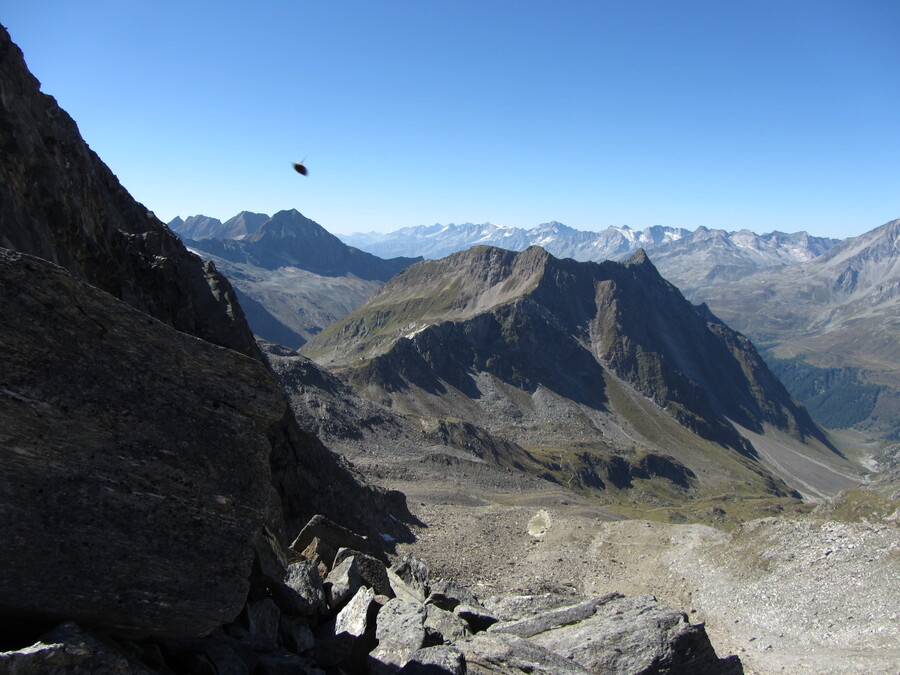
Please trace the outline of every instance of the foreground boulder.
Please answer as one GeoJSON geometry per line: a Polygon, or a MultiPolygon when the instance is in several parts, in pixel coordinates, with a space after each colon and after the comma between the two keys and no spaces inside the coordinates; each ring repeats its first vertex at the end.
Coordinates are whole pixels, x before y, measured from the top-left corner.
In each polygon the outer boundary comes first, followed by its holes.
{"type": "Polygon", "coordinates": [[[530,618],[490,627],[492,632],[507,633],[529,638],[531,642],[582,666],[589,672],[622,675],[642,673],[691,673],[697,675],[725,675],[742,672],[739,660],[735,657],[718,659],[702,624],[690,624],[685,614],[659,604],[653,596],[647,595],[627,598],[616,594],[612,594],[564,608],[557,608],[530,618]]]}
{"type": "Polygon", "coordinates": [[[284,399],[260,362],[177,331],[97,289],[75,280],[68,272],[44,260],[0,249],[0,305],[5,309],[0,331],[4,367],[0,376],[0,445],[3,449],[3,470],[0,474],[0,534],[6,563],[0,576],[0,615],[77,620],[118,633],[142,635],[202,635],[235,618],[247,597],[254,542],[269,509],[269,444],[264,430],[283,415],[284,399]]]}
{"type": "MultiPolygon", "coordinates": [[[[103,672],[140,673],[335,673],[458,675],[468,674],[517,675],[540,672],[555,675],[642,675],[659,674],[738,675],[743,671],[737,657],[718,659],[701,624],[691,625],[684,614],[659,605],[651,595],[628,598],[615,594],[594,598],[546,595],[492,598],[484,601],[503,618],[484,630],[453,613],[465,604],[457,604],[452,613],[432,602],[380,595],[364,583],[343,607],[327,606],[314,613],[274,589],[289,582],[291,571],[285,571],[285,581],[255,581],[246,605],[237,620],[205,638],[128,641],[108,639],[68,624],[43,637],[37,644],[16,652],[0,653],[0,672],[29,672],[51,669],[77,673],[82,664],[103,672]]],[[[463,586],[440,579],[432,583],[424,563],[411,561],[422,586],[439,588],[438,600],[456,602],[463,598],[487,613],[478,598],[463,586]]],[[[290,566],[316,582],[319,562],[301,559],[290,566]]],[[[338,544],[326,537],[321,542],[331,550],[338,544]]],[[[304,594],[319,584],[302,584],[304,594]]],[[[401,561],[397,568],[410,567],[410,561],[401,561]]],[[[384,565],[373,558],[369,565],[384,565]]],[[[384,577],[376,571],[371,578],[384,577]]]]}

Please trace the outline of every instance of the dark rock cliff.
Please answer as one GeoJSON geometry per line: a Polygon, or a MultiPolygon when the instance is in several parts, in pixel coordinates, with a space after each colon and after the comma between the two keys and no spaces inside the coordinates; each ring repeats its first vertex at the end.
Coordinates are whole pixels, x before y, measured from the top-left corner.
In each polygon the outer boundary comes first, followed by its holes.
{"type": "MultiPolygon", "coordinates": [[[[230,284],[210,265],[187,251],[175,235],[129,195],[109,169],[84,143],[73,120],[39,89],[39,82],[28,72],[21,52],[11,41],[4,28],[0,32],[0,246],[51,261],[76,278],[145,313],[149,332],[156,320],[180,332],[263,361],[230,284]]],[[[254,379],[257,390],[248,397],[271,402],[255,422],[267,442],[268,465],[263,486],[256,480],[253,513],[268,504],[267,524],[283,539],[292,538],[312,515],[322,511],[338,522],[370,535],[400,526],[386,516],[403,508],[402,498],[362,485],[357,475],[314,437],[298,426],[274,378],[265,370],[254,379]],[[269,474],[276,493],[267,487],[269,474]]],[[[203,398],[190,411],[171,409],[171,417],[142,418],[140,409],[133,411],[148,437],[155,433],[193,454],[192,437],[220,437],[218,417],[203,398]],[[188,415],[192,424],[178,425],[178,415],[188,415]]],[[[89,351],[69,354],[99,380],[107,381],[110,392],[126,386],[132,373],[89,351]]],[[[124,438],[97,430],[95,460],[120,476],[124,438]]],[[[12,272],[3,284],[8,298],[26,292],[29,277],[16,270],[26,258],[8,258],[12,272]]],[[[0,398],[5,415],[15,417],[15,407],[35,397],[5,381],[6,395],[0,398]]],[[[6,438],[2,453],[8,458],[20,444],[41,444],[35,428],[8,427],[24,435],[6,438]]],[[[28,382],[27,372],[37,361],[16,361],[22,354],[4,350],[3,375],[24,367],[19,383],[28,382]]],[[[73,311],[71,284],[59,283],[52,304],[61,311],[73,311]]],[[[65,419],[72,406],[38,397],[33,405],[49,406],[48,420],[65,419]]],[[[18,500],[13,476],[3,475],[4,495],[17,509],[29,507],[18,500]]],[[[244,452],[240,434],[221,437],[221,453],[244,452]]],[[[83,545],[71,531],[57,546],[72,551],[83,545]]],[[[71,329],[68,339],[76,345],[94,338],[92,333],[71,329]]],[[[74,376],[69,381],[71,399],[79,399],[84,381],[74,376]]],[[[131,522],[135,536],[155,538],[161,532],[143,531],[141,520],[131,522]]],[[[241,520],[245,503],[230,503],[231,517],[241,520]]],[[[188,377],[167,383],[174,387],[200,386],[188,377]]],[[[26,321],[52,321],[56,313],[45,311],[26,321]]],[[[222,370],[227,373],[238,354],[222,356],[222,370]]],[[[140,599],[119,609],[135,613],[143,612],[140,599]]],[[[47,458],[46,491],[53,490],[51,460],[47,458]]],[[[177,622],[161,629],[146,628],[150,633],[181,631],[177,622]]],[[[61,500],[51,518],[64,518],[65,502],[61,500]]],[[[159,546],[159,565],[166,566],[167,548],[159,546]]],[[[193,458],[202,467],[217,460],[198,456],[193,458]]],[[[186,633],[202,632],[207,624],[195,624],[186,633]]],[[[234,468],[249,481],[255,472],[234,468]]],[[[44,541],[40,531],[35,531],[34,548],[44,541]]],[[[3,518],[2,528],[17,528],[12,520],[3,518]]],[[[140,344],[142,337],[135,327],[133,339],[140,344]]],[[[63,595],[69,591],[64,584],[56,590],[63,595]]],[[[231,375],[239,381],[242,373],[234,370],[231,375]]],[[[246,576],[246,565],[236,567],[246,576]]],[[[206,347],[192,342],[199,352],[206,347]]],[[[103,319],[95,330],[102,332],[103,319]]]]}
{"type": "Polygon", "coordinates": [[[5,552],[0,584],[0,615],[73,619],[129,634],[202,635],[237,616],[248,593],[254,539],[266,520],[269,508],[269,443],[265,431],[284,415],[284,400],[260,362],[177,331],[41,259],[0,248],[0,303],[5,311],[0,333],[3,367],[0,377],[0,442],[4,467],[0,481],[0,524],[5,552]]]}

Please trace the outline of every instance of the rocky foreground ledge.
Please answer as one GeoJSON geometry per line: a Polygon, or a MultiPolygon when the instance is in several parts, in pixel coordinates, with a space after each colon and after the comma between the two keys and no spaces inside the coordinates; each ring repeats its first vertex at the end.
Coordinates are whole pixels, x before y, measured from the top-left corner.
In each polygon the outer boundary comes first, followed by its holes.
{"type": "Polygon", "coordinates": [[[202,638],[126,640],[67,621],[46,634],[35,644],[19,650],[0,653],[0,673],[73,672],[142,673],[374,673],[485,673],[616,674],[683,673],[729,675],[744,672],[737,656],[718,659],[702,624],[690,624],[685,614],[660,605],[652,595],[625,597],[615,593],[589,599],[553,594],[480,598],[452,580],[432,579],[426,564],[410,556],[399,558],[389,567],[375,556],[370,541],[316,515],[285,552],[272,538],[267,551],[258,552],[254,585],[239,618],[202,638]]]}

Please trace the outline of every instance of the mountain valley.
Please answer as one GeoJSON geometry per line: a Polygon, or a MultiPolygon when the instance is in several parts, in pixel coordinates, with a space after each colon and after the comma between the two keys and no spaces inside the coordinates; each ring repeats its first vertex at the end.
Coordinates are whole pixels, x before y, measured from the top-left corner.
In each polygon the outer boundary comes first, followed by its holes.
{"type": "Polygon", "coordinates": [[[356,312],[317,335],[303,351],[388,408],[423,419],[460,419],[528,449],[532,463],[539,453],[548,475],[565,484],[604,489],[608,480],[616,488],[631,482],[630,475],[649,477],[648,465],[673,477],[672,486],[686,488],[694,481],[712,490],[744,489],[786,496],[792,491],[763,468],[749,434],[765,437],[769,427],[817,468],[825,463],[835,470],[830,477],[795,476],[819,497],[856,482],[852,468],[768,370],[751,345],[702,308],[693,307],[661,277],[641,251],[625,263],[582,263],[554,258],[536,246],[518,254],[489,247],[477,247],[439,261],[418,263],[394,278],[356,312]],[[606,464],[605,482],[589,470],[591,463],[606,464]],[[617,465],[624,474],[615,479],[617,465]]]}
{"type": "MultiPolygon", "coordinates": [[[[881,272],[857,271],[856,301],[875,287],[881,300],[845,304],[847,308],[870,306],[890,317],[891,244],[876,256],[865,253],[867,239],[841,244],[804,235],[729,233],[701,229],[652,247],[653,255],[622,248],[634,259],[599,265],[605,274],[579,280],[580,264],[554,258],[536,249],[518,254],[482,246],[440,260],[417,263],[361,299],[362,293],[304,335],[302,346],[273,339],[317,359],[326,369],[291,349],[260,343],[299,420],[376,484],[406,493],[416,519],[428,527],[414,527],[416,542],[401,547],[426,558],[441,573],[470,579],[484,590],[579,592],[618,585],[627,559],[629,588],[694,608],[710,625],[714,639],[740,653],[754,673],[785,669],[811,673],[877,668],[871,657],[852,651],[861,633],[849,631],[835,654],[816,642],[822,620],[811,612],[801,620],[804,645],[759,623],[721,631],[737,603],[755,616],[767,616],[765,606],[743,588],[776,583],[757,570],[735,575],[743,561],[730,553],[752,545],[760,556],[776,555],[793,535],[778,522],[801,522],[810,547],[820,546],[819,525],[838,513],[889,523],[896,518],[896,482],[882,482],[857,496],[853,489],[871,469],[889,467],[891,422],[888,367],[877,386],[883,425],[858,425],[856,434],[823,430],[789,399],[774,374],[797,383],[781,366],[801,362],[776,357],[771,336],[739,323],[764,346],[765,365],[747,339],[729,329],[745,298],[771,296],[781,275],[799,290],[797,269],[817,269],[819,252],[824,259],[880,260],[881,272]],[[620,545],[605,548],[588,536],[620,522],[628,538],[644,532],[624,524],[649,518],[659,556],[629,557],[620,545]],[[683,296],[654,270],[657,256],[687,288],[683,296]],[[617,317],[605,339],[597,302],[617,317]],[[703,557],[707,564],[684,575],[683,557],[703,557]],[[757,650],[749,630],[768,636],[767,649],[757,650]],[[630,292],[619,268],[641,280],[630,292]],[[768,292],[753,291],[755,279],[769,279],[768,292]],[[606,282],[617,290],[607,296],[596,290],[606,282]],[[457,549],[460,538],[474,548],[468,554],[457,549]],[[637,306],[646,311],[616,313],[616,308],[637,306]],[[717,558],[703,555],[708,546],[718,546],[717,558]],[[729,390],[742,381],[748,388],[739,394],[729,390]],[[828,671],[833,658],[844,665],[828,671]],[[717,539],[725,528],[731,540],[717,539]]],[[[781,568],[782,581],[799,594],[808,593],[808,563],[781,568]]],[[[263,269],[215,257],[192,242],[193,247],[239,280],[263,269]]],[[[891,531],[848,525],[847,541],[892,540],[891,531]]],[[[298,295],[309,290],[278,268],[266,272],[286,293],[298,295]]],[[[867,605],[828,600],[815,611],[862,615],[867,605]]],[[[843,374],[835,389],[854,387],[863,368],[849,371],[834,361],[820,365],[843,374]]],[[[884,613],[875,611],[860,630],[885,630],[884,613]]],[[[885,665],[893,658],[887,641],[876,648],[885,665]]],[[[325,277],[293,268],[294,279],[309,273],[313,289],[325,277]]],[[[872,335],[893,330],[890,322],[874,322],[872,335]]],[[[841,586],[839,567],[830,572],[835,595],[841,586]]],[[[333,277],[332,296],[349,277],[333,277]]],[[[881,571],[891,568],[890,558],[878,557],[881,571]]],[[[840,292],[814,293],[833,302],[840,292]]],[[[803,305],[795,298],[772,307],[803,305]]],[[[206,218],[194,221],[216,234],[206,218]]],[[[274,303],[260,294],[264,309],[274,303]]]]}
{"type": "Polygon", "coordinates": [[[693,294],[704,299],[726,322],[750,336],[767,353],[778,372],[798,383],[809,381],[807,397],[821,414],[836,419],[835,427],[858,425],[864,430],[897,440],[900,433],[900,313],[900,220],[894,220],[861,236],[845,240],[818,258],[776,271],[757,271],[737,281],[715,285],[693,294]]]}
{"type": "MultiPolygon", "coordinates": [[[[224,223],[201,215],[164,224],[134,199],[82,138],[74,121],[40,87],[4,28],[0,28],[0,296],[9,315],[0,328],[0,527],[6,547],[0,582],[0,672],[243,673],[616,673],[894,673],[900,656],[900,507],[898,446],[867,438],[889,470],[879,475],[793,399],[747,337],[731,328],[731,317],[673,285],[653,262],[666,246],[694,237],[717,247],[758,248],[755,267],[737,259],[713,274],[726,309],[745,293],[732,286],[772,270],[808,269],[810,285],[771,305],[774,311],[804,295],[845,304],[831,315],[828,303],[792,324],[813,339],[818,326],[864,328],[870,338],[894,317],[896,226],[842,244],[799,235],[725,236],[715,231],[607,233],[628,240],[615,261],[566,260],[528,242],[520,251],[484,244],[426,260],[411,256],[385,260],[343,243],[293,208],[269,215],[243,212],[224,223]]],[[[888,387],[893,351],[870,345],[855,367],[888,387]]],[[[777,358],[800,357],[786,338],[764,344],[777,358]]],[[[880,394],[874,410],[890,415],[880,394]]]]}

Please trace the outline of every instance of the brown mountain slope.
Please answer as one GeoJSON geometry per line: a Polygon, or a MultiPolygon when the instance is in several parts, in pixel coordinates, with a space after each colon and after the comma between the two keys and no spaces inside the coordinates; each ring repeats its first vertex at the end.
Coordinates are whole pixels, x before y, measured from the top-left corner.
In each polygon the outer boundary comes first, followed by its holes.
{"type": "MultiPolygon", "coordinates": [[[[416,264],[394,278],[356,312],[322,332],[302,351],[327,366],[336,368],[370,396],[400,411],[428,417],[461,418],[569,463],[571,450],[639,455],[644,452],[671,454],[710,484],[723,485],[738,475],[755,489],[773,489],[772,480],[747,436],[766,437],[767,429],[776,429],[804,454],[847,472],[848,465],[769,371],[747,339],[731,330],[703,308],[695,308],[661,277],[642,251],[626,263],[583,263],[557,259],[535,246],[519,254],[489,247],[478,247],[442,259],[416,264]]],[[[845,475],[835,474],[816,487],[827,492],[850,482],[845,475]]]]}

